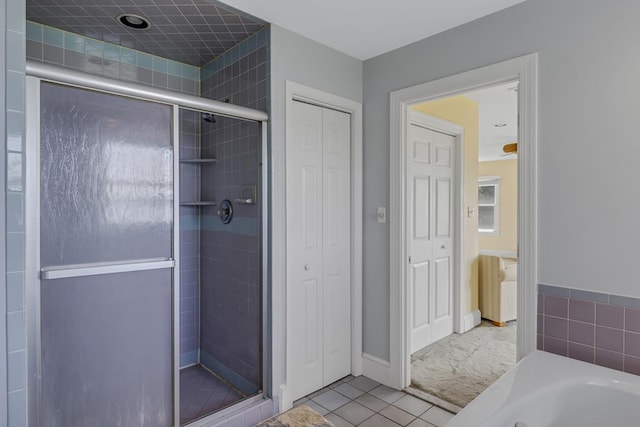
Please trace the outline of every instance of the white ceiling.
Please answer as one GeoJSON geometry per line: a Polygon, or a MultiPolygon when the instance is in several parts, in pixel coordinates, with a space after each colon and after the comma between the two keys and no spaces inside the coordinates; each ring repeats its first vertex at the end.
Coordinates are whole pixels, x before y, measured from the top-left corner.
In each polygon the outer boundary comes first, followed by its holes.
{"type": "Polygon", "coordinates": [[[518,133],[517,120],[517,90],[517,82],[510,83],[463,94],[477,102],[479,106],[479,161],[503,160],[514,159],[514,155],[504,155],[502,148],[504,144],[516,142],[518,133]],[[498,123],[507,125],[502,127],[495,127],[498,123]]]}
{"type": "Polygon", "coordinates": [[[403,0],[399,1],[377,0],[323,0],[319,1],[303,0],[221,0],[226,4],[357,58],[363,60],[371,58],[522,2],[525,0],[403,0]]]}

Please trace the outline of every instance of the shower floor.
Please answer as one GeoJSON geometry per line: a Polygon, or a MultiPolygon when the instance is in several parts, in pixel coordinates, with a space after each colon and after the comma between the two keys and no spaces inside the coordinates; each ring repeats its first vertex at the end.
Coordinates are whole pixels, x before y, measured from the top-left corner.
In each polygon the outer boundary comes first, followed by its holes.
{"type": "Polygon", "coordinates": [[[230,405],[244,398],[241,394],[229,386],[201,365],[196,365],[180,370],[180,423],[183,425],[212,413],[222,408],[230,405]]]}

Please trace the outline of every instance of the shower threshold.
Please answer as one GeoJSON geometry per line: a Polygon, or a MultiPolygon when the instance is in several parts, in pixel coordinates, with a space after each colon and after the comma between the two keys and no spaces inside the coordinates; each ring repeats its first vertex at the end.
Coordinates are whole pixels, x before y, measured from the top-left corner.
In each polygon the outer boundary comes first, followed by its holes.
{"type": "Polygon", "coordinates": [[[247,397],[223,379],[200,364],[180,369],[180,424],[184,425],[196,420],[202,418],[245,399],[247,397]]]}

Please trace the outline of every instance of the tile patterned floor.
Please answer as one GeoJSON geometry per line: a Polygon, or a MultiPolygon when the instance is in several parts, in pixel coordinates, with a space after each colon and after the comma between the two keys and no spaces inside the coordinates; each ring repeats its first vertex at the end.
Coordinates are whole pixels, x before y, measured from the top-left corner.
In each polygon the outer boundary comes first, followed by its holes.
{"type": "Polygon", "coordinates": [[[222,408],[230,405],[244,398],[236,391],[231,388],[210,372],[200,365],[195,365],[180,370],[180,423],[182,425],[212,413],[222,408]]]}
{"type": "Polygon", "coordinates": [[[304,398],[297,400],[294,405],[306,404],[324,416],[337,427],[361,426],[366,427],[393,427],[398,426],[421,427],[442,427],[452,418],[454,414],[419,399],[406,393],[389,388],[363,376],[357,377],[349,376],[304,398]]]}

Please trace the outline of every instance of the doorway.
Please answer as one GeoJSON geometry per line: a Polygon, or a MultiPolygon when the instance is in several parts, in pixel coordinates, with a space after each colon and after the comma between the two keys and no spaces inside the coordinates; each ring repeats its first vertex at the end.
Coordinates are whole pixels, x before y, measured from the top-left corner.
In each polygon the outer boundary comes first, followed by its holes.
{"type": "MultiPolygon", "coordinates": [[[[518,141],[519,145],[518,166],[518,209],[519,263],[517,284],[518,290],[517,300],[518,318],[517,359],[521,358],[535,348],[536,306],[535,296],[537,267],[536,246],[536,166],[537,74],[537,56],[533,54],[401,90],[391,93],[390,213],[391,273],[391,347],[390,368],[391,384],[399,388],[406,388],[411,383],[411,347],[410,329],[411,322],[408,297],[406,265],[408,258],[406,231],[406,185],[405,180],[407,148],[407,128],[408,112],[411,105],[454,95],[489,86],[516,80],[519,86],[518,108],[519,112],[518,141]]],[[[471,329],[468,319],[472,320],[471,325],[476,322],[475,315],[454,309],[454,331],[459,332],[471,329]]],[[[464,294],[460,291],[453,294],[454,303],[461,307],[464,294]]]]}
{"type": "Polygon", "coordinates": [[[517,83],[509,82],[498,85],[411,105],[407,155],[407,215],[409,251],[412,259],[407,275],[409,298],[413,312],[411,342],[411,392],[429,400],[453,410],[463,407],[516,363],[517,212],[517,155],[510,150],[517,139],[517,83]],[[463,329],[452,335],[453,329],[441,330],[428,342],[415,333],[429,324],[416,325],[416,314],[422,310],[441,323],[452,316],[449,303],[456,290],[464,295],[455,310],[464,313],[463,329]],[[440,140],[447,136],[459,154],[453,189],[457,203],[446,203],[448,191],[442,191],[442,182],[449,182],[448,175],[441,165],[447,164],[449,150],[442,148],[440,140]],[[440,168],[433,177],[432,194],[424,207],[431,208],[425,213],[414,209],[419,182],[427,175],[423,172],[418,176],[416,169],[426,170],[430,165],[440,168]],[[436,275],[420,277],[413,273],[417,250],[425,245],[435,247],[432,259],[422,263],[424,271],[436,270],[436,275]],[[415,158],[420,151],[415,147],[434,145],[432,157],[424,156],[418,162],[415,158]],[[447,218],[441,219],[444,206],[456,206],[447,218]],[[426,223],[420,237],[414,231],[414,224],[426,223]],[[435,288],[426,296],[414,290],[422,287],[435,288]],[[443,134],[442,120],[447,120],[450,136],[443,134]],[[455,267],[444,274],[437,271],[450,264],[455,267]],[[429,120],[436,120],[428,130],[418,126],[429,127],[429,120]],[[456,225],[450,236],[449,223],[456,225]],[[457,250],[443,250],[452,244],[457,250]],[[433,226],[429,234],[429,217],[433,226]]]}

